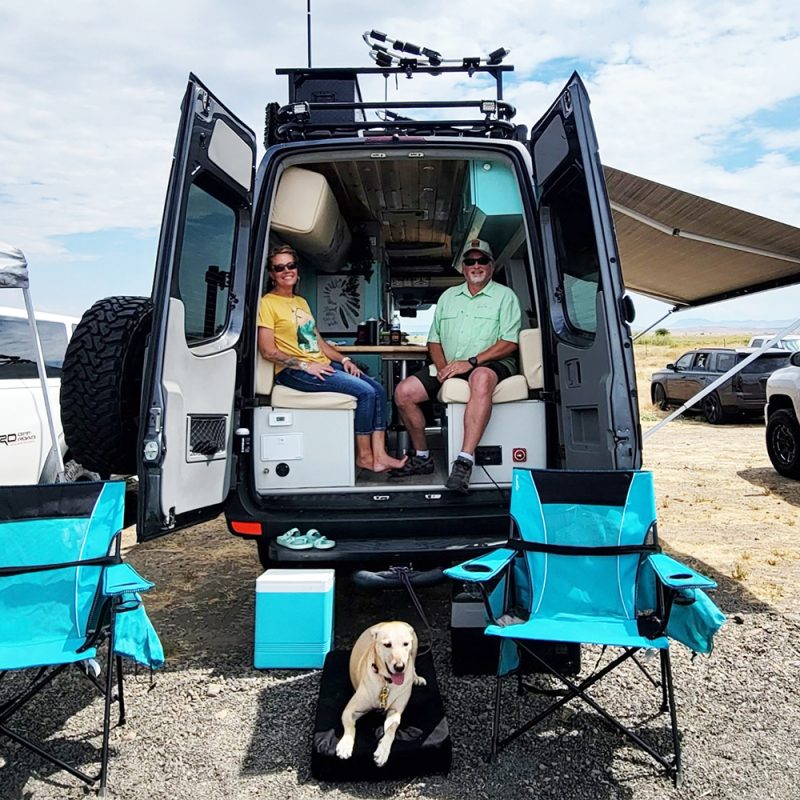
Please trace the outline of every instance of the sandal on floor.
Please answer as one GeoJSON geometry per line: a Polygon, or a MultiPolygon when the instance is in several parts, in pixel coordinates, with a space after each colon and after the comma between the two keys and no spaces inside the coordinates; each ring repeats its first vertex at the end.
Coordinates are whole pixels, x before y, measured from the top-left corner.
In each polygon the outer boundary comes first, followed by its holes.
{"type": "Polygon", "coordinates": [[[296,550],[311,549],[314,545],[311,539],[306,535],[302,534],[298,528],[292,528],[276,538],[276,543],[286,548],[296,550]]]}
{"type": "Polygon", "coordinates": [[[305,535],[315,549],[325,550],[333,548],[336,544],[335,540],[330,540],[316,529],[309,529],[305,535]]]}

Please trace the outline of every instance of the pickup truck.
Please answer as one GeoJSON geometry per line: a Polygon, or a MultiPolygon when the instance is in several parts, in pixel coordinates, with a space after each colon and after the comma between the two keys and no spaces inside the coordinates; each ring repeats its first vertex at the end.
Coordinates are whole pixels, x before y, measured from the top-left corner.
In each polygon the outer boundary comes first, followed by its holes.
{"type": "Polygon", "coordinates": [[[766,440],[767,452],[774,467],[780,474],[791,478],[800,479],[800,395],[800,352],[796,352],[791,355],[790,365],[773,373],[767,381],[765,414],[766,422],[766,440]]]}

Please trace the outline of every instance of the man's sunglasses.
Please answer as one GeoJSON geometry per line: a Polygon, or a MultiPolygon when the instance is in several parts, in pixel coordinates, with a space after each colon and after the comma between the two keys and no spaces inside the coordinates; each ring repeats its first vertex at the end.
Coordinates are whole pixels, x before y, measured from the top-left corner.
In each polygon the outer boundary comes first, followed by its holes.
{"type": "Polygon", "coordinates": [[[468,267],[473,266],[477,264],[484,266],[488,265],[492,260],[486,256],[482,256],[478,258],[469,258],[467,257],[463,258],[463,264],[468,267]]]}
{"type": "Polygon", "coordinates": [[[272,265],[272,271],[279,274],[286,270],[297,270],[298,266],[297,262],[291,262],[284,264],[272,265]]]}

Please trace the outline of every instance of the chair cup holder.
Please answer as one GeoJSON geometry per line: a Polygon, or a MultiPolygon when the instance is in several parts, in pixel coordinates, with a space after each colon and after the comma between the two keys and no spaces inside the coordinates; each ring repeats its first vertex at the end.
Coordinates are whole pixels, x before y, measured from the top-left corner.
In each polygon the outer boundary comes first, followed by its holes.
{"type": "Polygon", "coordinates": [[[466,564],[462,565],[462,569],[468,572],[485,573],[491,572],[492,568],[487,565],[483,564],[466,564]]]}

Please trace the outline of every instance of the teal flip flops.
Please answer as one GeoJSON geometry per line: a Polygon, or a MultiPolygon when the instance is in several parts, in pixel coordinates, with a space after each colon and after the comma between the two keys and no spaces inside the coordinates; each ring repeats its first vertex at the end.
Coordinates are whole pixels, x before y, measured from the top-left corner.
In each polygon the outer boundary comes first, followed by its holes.
{"type": "Polygon", "coordinates": [[[335,546],[336,542],[327,538],[316,529],[308,529],[306,536],[312,543],[312,546],[316,549],[325,550],[333,548],[335,546]]]}
{"type": "Polygon", "coordinates": [[[313,543],[309,540],[307,536],[301,533],[299,529],[295,527],[276,537],[276,543],[286,548],[295,550],[310,549],[313,547],[313,543]]]}
{"type": "Polygon", "coordinates": [[[292,528],[276,538],[276,543],[291,550],[319,549],[324,550],[333,548],[336,543],[323,535],[317,529],[310,529],[306,534],[302,534],[298,528],[292,528]]]}

